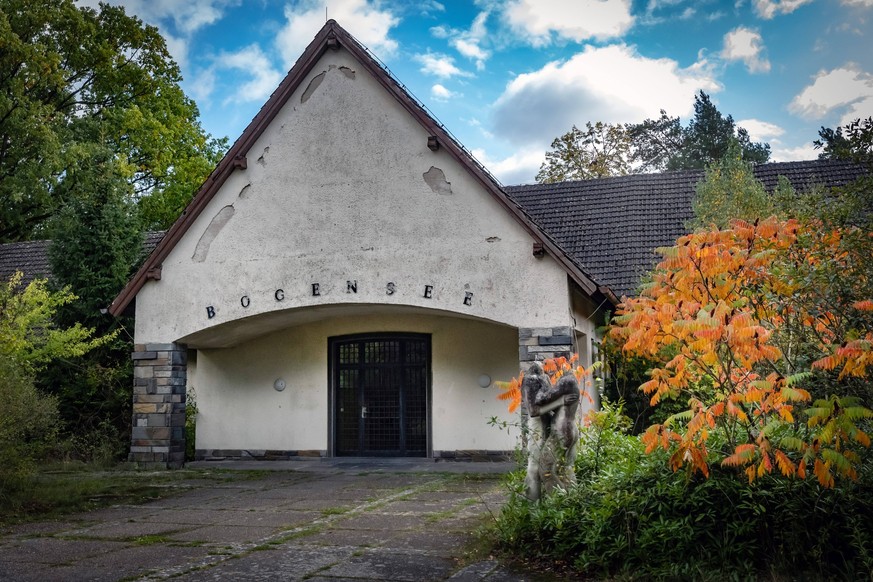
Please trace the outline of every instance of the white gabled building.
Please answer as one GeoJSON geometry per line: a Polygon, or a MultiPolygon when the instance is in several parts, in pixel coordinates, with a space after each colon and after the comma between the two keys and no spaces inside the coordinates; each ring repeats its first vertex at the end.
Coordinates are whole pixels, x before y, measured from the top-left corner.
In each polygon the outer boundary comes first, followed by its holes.
{"type": "Polygon", "coordinates": [[[343,28],[329,20],[148,259],[109,308],[114,316],[135,309],[135,388],[131,460],[146,464],[178,467],[184,459],[184,409],[187,390],[197,394],[197,458],[285,458],[293,456],[416,456],[436,458],[501,454],[513,448],[514,437],[487,424],[490,417],[510,418],[491,381],[514,377],[524,363],[535,358],[578,351],[590,362],[595,328],[615,296],[597,285],[343,28]]]}

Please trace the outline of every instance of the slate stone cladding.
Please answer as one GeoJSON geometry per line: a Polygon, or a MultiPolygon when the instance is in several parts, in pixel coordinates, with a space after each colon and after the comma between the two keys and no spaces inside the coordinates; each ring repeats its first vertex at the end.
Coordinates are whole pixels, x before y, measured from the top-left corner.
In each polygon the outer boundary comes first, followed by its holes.
{"type": "Polygon", "coordinates": [[[145,467],[154,468],[179,468],[184,464],[185,450],[185,409],[187,370],[187,352],[185,347],[177,344],[136,344],[132,356],[134,364],[133,411],[132,442],[129,460],[145,467]]]}
{"type": "MultiPolygon", "coordinates": [[[[656,248],[672,245],[676,238],[686,233],[685,224],[692,216],[692,201],[697,183],[705,176],[702,169],[555,183],[504,187],[504,191],[562,248],[579,268],[594,278],[597,283],[609,287],[619,299],[622,295],[634,295],[641,276],[650,270],[657,260],[656,248]]],[[[779,176],[785,176],[798,191],[806,191],[815,185],[838,188],[866,174],[864,168],[850,162],[831,160],[763,164],[755,167],[755,175],[770,192],[777,186],[779,176]]]]}
{"type": "Polygon", "coordinates": [[[519,328],[519,354],[520,370],[526,370],[533,362],[561,356],[569,358],[573,351],[573,329],[567,325],[559,327],[535,328],[519,328]]]}

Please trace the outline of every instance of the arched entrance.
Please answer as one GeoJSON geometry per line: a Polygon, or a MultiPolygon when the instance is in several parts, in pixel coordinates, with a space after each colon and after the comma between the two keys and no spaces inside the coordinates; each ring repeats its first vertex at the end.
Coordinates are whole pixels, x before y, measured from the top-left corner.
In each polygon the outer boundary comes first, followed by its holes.
{"type": "Polygon", "coordinates": [[[394,333],[329,337],[329,362],[332,400],[334,454],[338,456],[380,456],[421,457],[428,456],[429,447],[431,363],[431,335],[394,333]]]}

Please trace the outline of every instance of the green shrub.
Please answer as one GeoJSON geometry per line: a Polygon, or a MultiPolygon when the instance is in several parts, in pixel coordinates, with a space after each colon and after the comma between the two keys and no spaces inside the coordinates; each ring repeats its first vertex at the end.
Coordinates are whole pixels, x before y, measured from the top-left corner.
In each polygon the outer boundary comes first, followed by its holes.
{"type": "Polygon", "coordinates": [[[185,422],[185,461],[192,461],[195,459],[196,444],[196,419],[198,412],[196,401],[196,394],[193,387],[189,387],[186,393],[185,422]]]}
{"type": "Polygon", "coordinates": [[[862,465],[858,482],[844,482],[827,491],[813,479],[795,480],[765,476],[751,484],[735,471],[714,466],[709,480],[669,470],[664,452],[646,455],[638,437],[625,435],[614,429],[621,426],[617,411],[609,410],[584,430],[577,462],[578,485],[566,491],[558,490],[538,503],[531,503],[524,497],[521,473],[509,478],[510,499],[498,520],[497,533],[501,547],[514,553],[567,563],[583,574],[636,579],[754,579],[762,577],[812,577],[858,579],[873,571],[873,535],[868,516],[873,515],[873,467],[869,461],[862,465]]]}
{"type": "Polygon", "coordinates": [[[58,412],[56,400],[37,391],[31,379],[11,357],[0,354],[0,501],[6,498],[11,490],[21,486],[32,471],[36,462],[42,459],[55,444],[58,426],[58,412]]]}

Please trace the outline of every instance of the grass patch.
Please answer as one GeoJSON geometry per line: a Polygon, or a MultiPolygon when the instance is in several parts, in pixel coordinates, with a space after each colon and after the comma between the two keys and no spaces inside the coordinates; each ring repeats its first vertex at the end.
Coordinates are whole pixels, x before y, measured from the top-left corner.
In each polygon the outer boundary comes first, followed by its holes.
{"type": "Polygon", "coordinates": [[[217,469],[185,469],[170,471],[147,471],[137,470],[125,464],[110,470],[80,463],[64,463],[43,466],[29,478],[18,486],[0,491],[0,523],[10,525],[32,521],[50,519],[74,512],[87,511],[118,504],[140,504],[174,495],[201,486],[205,483],[243,481],[262,478],[265,471],[232,471],[217,469]]]}
{"type": "Polygon", "coordinates": [[[132,538],[126,540],[139,546],[147,546],[159,544],[166,544],[173,543],[173,540],[165,535],[157,534],[145,535],[132,538]]]}
{"type": "Polygon", "coordinates": [[[321,510],[321,515],[324,517],[335,515],[342,515],[349,512],[351,508],[345,507],[332,507],[326,508],[321,510]]]}

